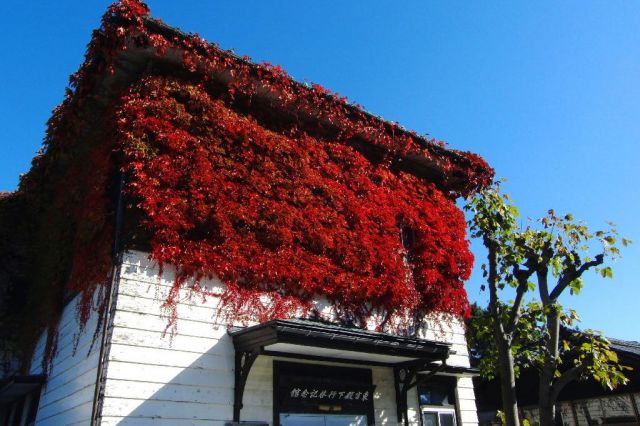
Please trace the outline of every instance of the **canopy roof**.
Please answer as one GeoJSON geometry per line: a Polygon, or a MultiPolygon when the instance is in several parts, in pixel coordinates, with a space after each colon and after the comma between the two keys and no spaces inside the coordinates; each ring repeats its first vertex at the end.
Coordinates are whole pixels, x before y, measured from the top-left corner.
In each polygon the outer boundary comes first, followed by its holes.
{"type": "Polygon", "coordinates": [[[296,358],[318,358],[333,359],[337,361],[354,361],[376,365],[391,365],[413,361],[423,362],[447,359],[451,345],[445,343],[416,338],[399,336],[354,328],[349,328],[335,324],[308,320],[273,320],[268,322],[245,328],[235,328],[230,331],[236,350],[242,352],[258,352],[265,355],[278,356],[292,356],[296,358]]]}

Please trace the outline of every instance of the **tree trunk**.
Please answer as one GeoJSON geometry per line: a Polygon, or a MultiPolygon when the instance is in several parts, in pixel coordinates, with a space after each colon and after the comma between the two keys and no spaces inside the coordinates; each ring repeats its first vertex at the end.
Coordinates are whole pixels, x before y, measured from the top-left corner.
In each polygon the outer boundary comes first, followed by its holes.
{"type": "Polygon", "coordinates": [[[495,339],[497,343],[499,366],[499,371],[503,409],[505,416],[505,421],[507,426],[520,426],[518,412],[514,368],[513,369],[514,362],[512,354],[507,340],[506,340],[498,321],[494,321],[494,329],[495,339]]]}
{"type": "Polygon", "coordinates": [[[551,402],[549,397],[544,401],[540,399],[539,406],[540,426],[555,426],[555,403],[551,402]]]}
{"type": "Polygon", "coordinates": [[[511,337],[506,331],[502,322],[500,311],[498,293],[498,281],[497,254],[499,245],[494,238],[485,235],[484,240],[484,244],[488,251],[488,280],[490,296],[489,308],[493,321],[493,325],[494,337],[498,351],[499,376],[500,378],[502,402],[506,426],[520,426],[515,383],[514,364],[513,356],[511,352],[511,337]]]}
{"type": "Polygon", "coordinates": [[[555,369],[555,365],[551,366],[546,363],[541,373],[539,387],[539,398],[538,405],[540,420],[540,426],[554,426],[555,408],[555,401],[552,400],[552,396],[551,394],[555,369]]]}
{"type": "Polygon", "coordinates": [[[560,324],[558,311],[556,306],[551,306],[549,313],[547,315],[547,329],[548,335],[546,345],[546,354],[544,364],[540,375],[539,390],[539,406],[540,426],[555,426],[555,393],[553,388],[557,363],[557,358],[559,354],[559,340],[560,324]]]}

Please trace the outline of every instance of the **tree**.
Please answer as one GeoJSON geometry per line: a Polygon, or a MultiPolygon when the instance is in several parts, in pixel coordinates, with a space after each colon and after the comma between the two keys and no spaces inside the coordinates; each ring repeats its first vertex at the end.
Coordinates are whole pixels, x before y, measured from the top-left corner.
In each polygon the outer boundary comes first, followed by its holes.
{"type": "MultiPolygon", "coordinates": [[[[620,256],[616,228],[611,223],[608,230],[591,232],[584,223],[575,220],[570,214],[558,217],[552,209],[540,220],[530,223],[524,230],[518,226],[519,213],[506,194],[500,192],[500,180],[470,199],[464,209],[472,215],[469,222],[472,237],[481,239],[487,251],[487,262],[482,268],[489,292],[488,314],[471,326],[478,339],[493,338],[490,344],[483,343],[487,356],[480,366],[485,375],[497,374],[500,380],[504,414],[507,425],[519,426],[515,381],[520,365],[534,365],[539,373],[539,410],[541,426],[551,426],[554,422],[556,401],[561,390],[571,381],[592,377],[607,387],[612,388],[627,382],[623,372],[627,367],[619,365],[616,353],[609,348],[608,341],[596,332],[571,330],[579,319],[574,310],[565,311],[559,303],[560,296],[566,293],[578,294],[583,286],[583,275],[593,269],[605,278],[612,278],[612,269],[608,262],[620,256]],[[539,301],[524,301],[534,289],[538,290],[539,301]],[[507,289],[511,289],[513,300],[504,301],[500,298],[507,289]],[[488,364],[493,360],[497,361],[493,370],[488,364]]],[[[624,247],[631,242],[623,238],[619,241],[624,247]]]]}

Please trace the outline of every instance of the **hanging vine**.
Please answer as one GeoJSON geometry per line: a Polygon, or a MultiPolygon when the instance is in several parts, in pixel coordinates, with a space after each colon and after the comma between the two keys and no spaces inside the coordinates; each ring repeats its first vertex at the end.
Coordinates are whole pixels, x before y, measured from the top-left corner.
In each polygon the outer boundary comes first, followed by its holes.
{"type": "MultiPolygon", "coordinates": [[[[193,277],[191,291],[203,291],[197,284],[202,278],[219,277],[227,287],[220,295],[229,322],[257,315],[261,320],[310,313],[316,297],[325,296],[338,316],[363,325],[374,316],[381,328],[436,311],[464,317],[470,312],[463,283],[469,276],[473,261],[466,238],[464,217],[453,201],[490,183],[494,172],[478,155],[445,149],[441,142],[420,138],[394,124],[384,122],[318,85],[296,83],[279,66],[253,64],[195,36],[176,32],[149,18],[147,5],[135,0],[123,0],[111,6],[89,45],[85,62],[73,77],[64,102],[53,112],[41,154],[37,156],[19,188],[38,220],[35,244],[39,247],[29,306],[47,305],[39,324],[49,325],[69,295],[80,293],[79,318],[84,325],[93,309],[104,309],[104,298],[94,299],[95,290],[109,288],[114,226],[114,176],[125,173],[127,199],[139,216],[139,231],[147,237],[152,261],[176,267],[177,277],[165,304],[175,322],[178,291],[193,277]],[[106,105],[97,90],[117,74],[122,53],[134,49],[148,49],[163,66],[150,67],[106,105]],[[441,181],[435,183],[406,170],[404,163],[419,157],[441,171],[441,181]]],[[[56,346],[51,336],[48,354],[56,346]]]]}

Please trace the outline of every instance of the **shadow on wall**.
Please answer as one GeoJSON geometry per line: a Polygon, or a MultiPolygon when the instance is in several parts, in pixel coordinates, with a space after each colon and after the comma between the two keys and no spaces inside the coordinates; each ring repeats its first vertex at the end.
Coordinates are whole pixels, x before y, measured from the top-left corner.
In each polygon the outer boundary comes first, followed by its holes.
{"type": "MultiPolygon", "coordinates": [[[[234,380],[233,345],[225,330],[205,353],[190,352],[185,350],[184,343],[198,338],[182,334],[174,337],[173,348],[156,348],[129,346],[114,342],[111,353],[102,412],[102,425],[128,424],[135,425],[149,424],[160,425],[223,425],[232,419],[234,380]]],[[[242,419],[270,421],[272,413],[271,359],[261,356],[254,365],[245,392],[242,419]]],[[[211,330],[217,334],[220,330],[211,330]]]]}
{"type": "MultiPolygon", "coordinates": [[[[165,334],[168,319],[163,314],[163,305],[173,282],[172,271],[166,271],[159,280],[157,267],[149,263],[144,253],[128,253],[124,260],[114,316],[104,401],[102,409],[102,425],[223,425],[232,419],[234,380],[234,347],[225,325],[215,326],[216,299],[212,297],[204,301],[185,290],[180,291],[176,334],[172,337],[165,334]]],[[[260,356],[252,368],[245,392],[242,419],[270,421],[272,416],[272,378],[271,359],[260,356]]],[[[210,288],[221,286],[219,282],[212,280],[202,283],[210,288]]]]}
{"type": "MultiPolygon", "coordinates": [[[[214,326],[218,299],[212,298],[204,300],[184,290],[179,293],[177,332],[172,338],[166,335],[167,319],[163,314],[162,306],[173,283],[172,271],[166,271],[160,279],[157,268],[148,261],[146,254],[133,252],[125,255],[117,297],[117,308],[114,314],[101,425],[223,425],[233,419],[234,347],[225,325],[214,326]]],[[[273,410],[272,358],[260,355],[253,365],[245,388],[241,421],[265,421],[272,424],[273,410]]],[[[385,418],[396,411],[393,396],[393,377],[390,370],[374,368],[374,381],[385,388],[386,400],[380,400],[376,414],[385,418]]],[[[210,289],[221,286],[220,281],[208,280],[202,283],[210,289]]]]}

